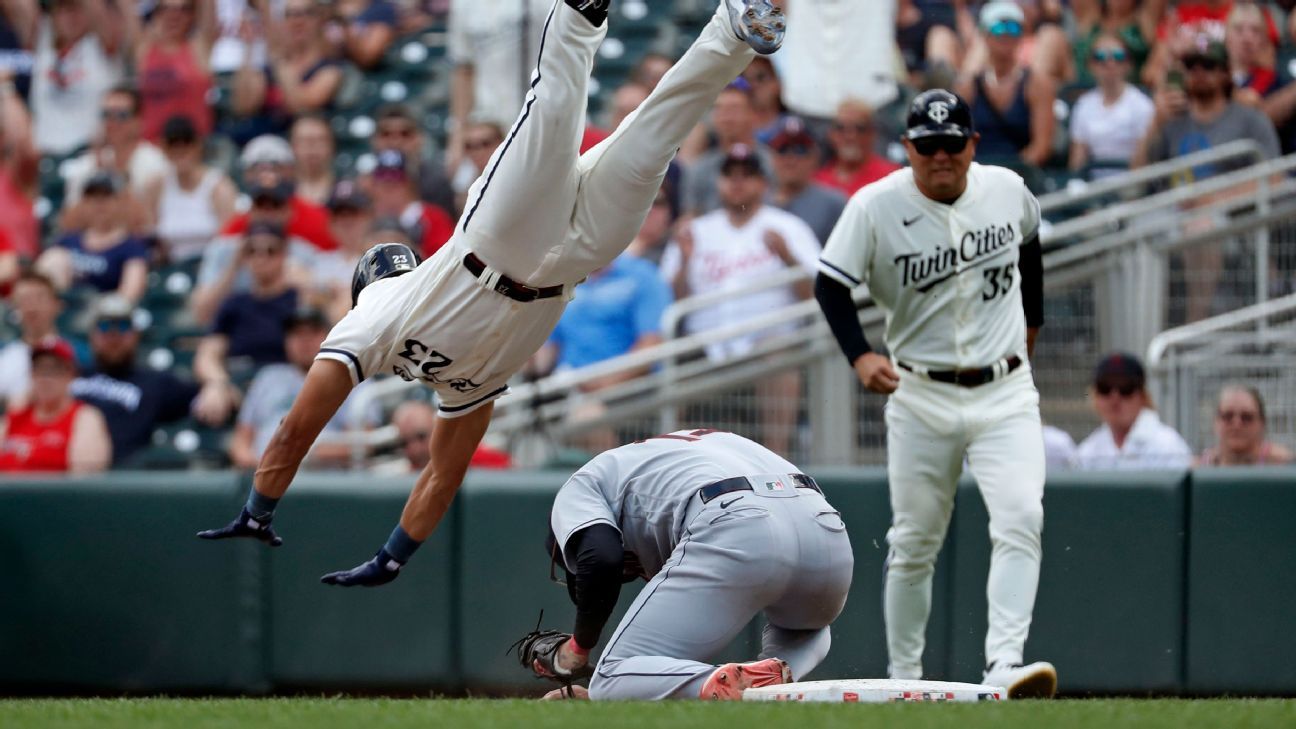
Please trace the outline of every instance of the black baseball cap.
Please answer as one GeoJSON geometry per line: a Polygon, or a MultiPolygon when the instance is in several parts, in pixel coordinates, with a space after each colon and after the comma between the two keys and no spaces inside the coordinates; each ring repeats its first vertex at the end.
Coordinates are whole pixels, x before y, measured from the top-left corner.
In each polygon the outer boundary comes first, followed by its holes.
{"type": "Polygon", "coordinates": [[[284,318],[284,331],[290,331],[298,326],[311,326],[322,329],[326,329],[330,326],[323,310],[313,306],[304,305],[298,307],[284,318]]]}
{"type": "Polygon", "coordinates": [[[1123,352],[1113,352],[1102,358],[1095,369],[1093,383],[1124,384],[1130,384],[1140,388],[1146,384],[1146,375],[1143,366],[1134,355],[1123,352]]]}
{"type": "Polygon", "coordinates": [[[788,116],[780,122],[778,130],[770,141],[769,146],[776,152],[781,153],[790,149],[795,148],[810,150],[817,148],[817,141],[800,118],[793,116],[788,116]]]}
{"type": "Polygon", "coordinates": [[[370,208],[371,202],[369,198],[360,187],[355,180],[345,179],[336,182],[329,196],[327,203],[328,209],[335,212],[343,209],[363,211],[370,208]]]}
{"type": "Polygon", "coordinates": [[[176,115],[167,119],[163,125],[161,134],[164,144],[190,144],[198,141],[198,130],[190,117],[183,115],[176,115]]]}
{"type": "Polygon", "coordinates": [[[974,129],[970,107],[962,98],[950,91],[943,89],[934,89],[923,92],[914,98],[909,107],[904,137],[911,140],[925,137],[944,136],[967,138],[972,137],[974,129]]]}
{"type": "Polygon", "coordinates": [[[119,176],[107,170],[99,170],[92,174],[83,186],[82,191],[82,196],[107,195],[115,195],[123,188],[123,184],[119,176]]]}
{"type": "Polygon", "coordinates": [[[736,169],[743,169],[765,178],[766,173],[761,159],[756,150],[748,145],[739,143],[731,146],[721,164],[720,171],[723,176],[736,169]]]}
{"type": "Polygon", "coordinates": [[[283,205],[289,201],[293,193],[293,184],[286,180],[280,180],[272,184],[265,184],[261,182],[255,181],[248,187],[247,194],[254,204],[268,202],[278,205],[283,205]]]}
{"type": "Polygon", "coordinates": [[[253,220],[248,223],[244,233],[245,239],[255,236],[268,236],[277,238],[282,241],[286,240],[285,232],[283,227],[274,223],[264,220],[253,220]]]}

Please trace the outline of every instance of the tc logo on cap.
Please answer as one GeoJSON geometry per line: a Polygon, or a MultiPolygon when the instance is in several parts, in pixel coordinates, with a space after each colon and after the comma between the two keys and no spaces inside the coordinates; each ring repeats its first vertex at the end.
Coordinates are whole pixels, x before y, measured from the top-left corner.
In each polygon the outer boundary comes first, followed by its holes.
{"type": "Polygon", "coordinates": [[[950,112],[948,106],[948,102],[942,101],[933,101],[930,105],[927,114],[928,118],[938,124],[942,124],[949,118],[950,112]]]}

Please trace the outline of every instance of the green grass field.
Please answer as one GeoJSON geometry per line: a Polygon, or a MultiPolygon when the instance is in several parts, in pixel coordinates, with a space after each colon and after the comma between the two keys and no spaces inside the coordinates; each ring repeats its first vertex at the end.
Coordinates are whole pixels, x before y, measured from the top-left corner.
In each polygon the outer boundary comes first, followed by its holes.
{"type": "Polygon", "coordinates": [[[520,729],[593,729],[709,727],[729,729],[762,729],[773,726],[794,726],[798,729],[1118,729],[1124,727],[1182,729],[1201,727],[1282,729],[1296,726],[1296,700],[1083,700],[950,705],[705,704],[698,702],[638,703],[540,702],[519,700],[293,699],[174,699],[0,700],[0,727],[31,729],[142,729],[152,727],[314,729],[353,727],[358,729],[516,727],[520,729]]]}

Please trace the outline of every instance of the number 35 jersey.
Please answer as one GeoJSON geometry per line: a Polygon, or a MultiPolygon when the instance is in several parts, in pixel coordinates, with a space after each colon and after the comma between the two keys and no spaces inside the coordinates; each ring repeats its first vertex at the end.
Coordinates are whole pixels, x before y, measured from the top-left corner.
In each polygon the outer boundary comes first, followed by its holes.
{"type": "Polygon", "coordinates": [[[872,298],[886,313],[885,342],[894,358],[934,370],[981,368],[1010,355],[1025,353],[1026,332],[1018,271],[1019,247],[1039,232],[1039,204],[1016,173],[1004,168],[971,164],[965,192],[951,205],[931,200],[918,190],[910,168],[899,170],[854,194],[825,245],[819,261],[819,271],[849,287],[866,285],[872,298]]]}
{"type": "Polygon", "coordinates": [[[507,382],[548,338],[565,309],[567,297],[561,296],[530,302],[518,302],[498,292],[484,288],[461,262],[467,251],[452,241],[410,273],[374,282],[361,291],[357,304],[330,332],[315,359],[337,360],[347,366],[354,384],[382,372],[434,388],[442,417],[459,417],[507,393],[507,382]]]}

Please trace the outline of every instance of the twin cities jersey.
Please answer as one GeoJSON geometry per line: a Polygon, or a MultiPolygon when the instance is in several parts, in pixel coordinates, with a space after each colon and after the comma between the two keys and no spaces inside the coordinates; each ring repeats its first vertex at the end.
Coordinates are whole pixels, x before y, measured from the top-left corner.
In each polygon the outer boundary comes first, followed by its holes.
{"type": "Polygon", "coordinates": [[[985,367],[1007,356],[1025,352],[1026,334],[1018,271],[1019,247],[1039,231],[1039,204],[1018,175],[1006,169],[972,163],[965,192],[952,204],[939,203],[924,196],[915,185],[911,169],[905,168],[860,190],[852,197],[828,241],[819,261],[819,271],[849,287],[866,285],[872,298],[886,313],[885,342],[895,359],[937,370],[985,367]]]}

